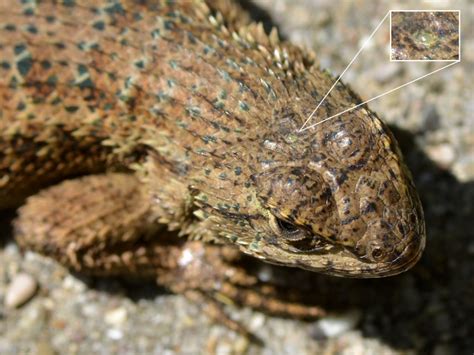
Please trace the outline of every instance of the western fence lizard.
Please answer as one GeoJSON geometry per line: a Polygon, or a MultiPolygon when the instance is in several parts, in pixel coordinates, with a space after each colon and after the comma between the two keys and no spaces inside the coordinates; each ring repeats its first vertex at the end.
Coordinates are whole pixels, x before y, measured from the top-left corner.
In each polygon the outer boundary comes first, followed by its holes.
{"type": "MultiPolygon", "coordinates": [[[[218,269],[226,263],[227,247],[207,246],[203,242],[236,245],[243,252],[271,263],[298,267],[344,277],[382,277],[406,271],[419,259],[426,239],[421,204],[396,142],[387,127],[365,106],[302,132],[298,130],[335,80],[318,67],[313,54],[278,39],[275,31],[267,35],[261,25],[250,23],[237,4],[229,1],[144,2],[124,1],[72,1],[35,3],[9,0],[0,4],[0,208],[16,206],[41,188],[78,175],[92,176],[61,183],[27,199],[14,225],[19,245],[51,256],[75,270],[104,274],[158,275],[158,281],[195,299],[217,285],[216,279],[228,277],[229,285],[250,286],[254,281],[237,269],[228,273],[218,269]],[[163,225],[188,239],[170,241],[157,233],[163,225]],[[177,243],[177,249],[165,249],[177,243]]],[[[332,115],[361,101],[348,87],[338,83],[320,109],[320,115],[332,115]]],[[[318,308],[306,312],[320,315],[318,308]]]]}

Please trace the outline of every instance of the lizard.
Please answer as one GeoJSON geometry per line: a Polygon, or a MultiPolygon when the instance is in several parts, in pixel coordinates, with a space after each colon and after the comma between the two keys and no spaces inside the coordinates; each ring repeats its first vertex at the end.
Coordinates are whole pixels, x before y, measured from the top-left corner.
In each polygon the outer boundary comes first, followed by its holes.
{"type": "MultiPolygon", "coordinates": [[[[298,130],[334,81],[330,73],[319,68],[315,54],[278,38],[276,29],[267,34],[261,24],[253,23],[234,1],[139,1],[119,0],[9,1],[0,2],[0,209],[20,206],[13,228],[18,245],[52,257],[73,270],[105,275],[155,276],[158,282],[195,300],[209,302],[212,315],[221,314],[211,294],[222,291],[230,298],[241,296],[243,303],[293,314],[318,316],[324,312],[316,307],[306,308],[274,299],[265,303],[266,291],[251,291],[258,282],[244,270],[229,265],[238,258],[237,250],[266,262],[343,277],[371,278],[395,275],[411,268],[421,256],[426,241],[422,207],[411,176],[390,130],[366,105],[306,130],[298,130]],[[176,232],[174,239],[165,237],[164,229],[176,232]]],[[[339,82],[319,110],[326,117],[362,101],[348,86],[339,82]]],[[[242,331],[240,326],[228,319],[227,325],[242,331]]]]}

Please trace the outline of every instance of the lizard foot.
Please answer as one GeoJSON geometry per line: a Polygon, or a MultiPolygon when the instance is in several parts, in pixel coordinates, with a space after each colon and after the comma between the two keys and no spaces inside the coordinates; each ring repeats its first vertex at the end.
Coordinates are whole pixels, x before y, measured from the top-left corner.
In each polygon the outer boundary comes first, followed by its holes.
{"type": "Polygon", "coordinates": [[[315,318],[325,315],[325,311],[318,307],[308,305],[294,301],[286,301],[285,289],[261,281],[246,268],[241,259],[243,255],[235,247],[224,245],[208,245],[195,241],[189,241],[174,251],[179,253],[176,257],[176,267],[163,274],[158,274],[158,283],[166,286],[174,292],[182,294],[192,301],[202,305],[205,312],[211,318],[233,330],[251,339],[255,338],[244,326],[229,317],[223,309],[223,305],[236,304],[246,306],[276,315],[300,318],[315,318]]]}

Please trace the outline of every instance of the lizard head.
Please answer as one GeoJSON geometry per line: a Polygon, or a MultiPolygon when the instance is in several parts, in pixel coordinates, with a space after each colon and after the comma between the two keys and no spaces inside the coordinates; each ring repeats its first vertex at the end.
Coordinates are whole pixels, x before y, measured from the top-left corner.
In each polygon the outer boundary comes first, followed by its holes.
{"type": "Polygon", "coordinates": [[[254,226],[258,231],[258,241],[254,240],[252,254],[263,258],[270,262],[283,263],[338,276],[351,277],[381,277],[397,274],[411,268],[420,257],[425,243],[424,220],[420,202],[409,172],[403,162],[397,143],[389,131],[374,114],[364,109],[359,109],[298,134],[291,139],[291,144],[265,139],[262,146],[271,152],[254,178],[258,199],[266,217],[264,222],[255,222],[254,226]],[[286,150],[284,159],[279,160],[274,152],[286,150]]]}

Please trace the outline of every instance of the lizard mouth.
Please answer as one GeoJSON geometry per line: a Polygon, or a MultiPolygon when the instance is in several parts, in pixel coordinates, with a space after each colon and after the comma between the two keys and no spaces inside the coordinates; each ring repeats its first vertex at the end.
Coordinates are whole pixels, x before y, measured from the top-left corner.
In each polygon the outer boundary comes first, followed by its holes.
{"type": "Polygon", "coordinates": [[[316,235],[306,234],[299,238],[286,238],[279,242],[278,244],[280,248],[294,254],[327,254],[341,249],[341,247],[328,242],[322,236],[316,235]]]}
{"type": "Polygon", "coordinates": [[[290,265],[308,270],[341,277],[356,278],[378,278],[396,275],[410,269],[420,258],[424,249],[425,241],[423,228],[420,228],[419,234],[413,238],[398,255],[389,261],[375,262],[368,258],[359,256],[349,248],[330,243],[323,238],[315,235],[309,236],[295,240],[287,240],[276,243],[269,243],[262,247],[259,253],[268,261],[272,263],[290,265]]]}

